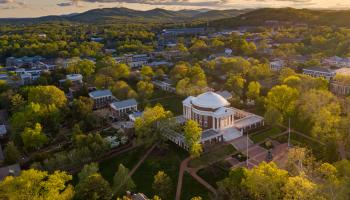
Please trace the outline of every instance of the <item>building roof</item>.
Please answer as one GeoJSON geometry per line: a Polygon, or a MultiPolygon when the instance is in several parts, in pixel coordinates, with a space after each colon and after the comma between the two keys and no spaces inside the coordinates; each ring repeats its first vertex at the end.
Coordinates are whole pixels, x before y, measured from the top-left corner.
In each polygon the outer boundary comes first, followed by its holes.
{"type": "Polygon", "coordinates": [[[350,68],[342,68],[335,70],[335,73],[338,74],[350,76],[350,68]]]}
{"type": "Polygon", "coordinates": [[[214,92],[211,92],[211,91],[202,94],[196,97],[192,98],[192,101],[191,101],[193,105],[204,108],[216,109],[222,107],[229,106],[230,104],[225,98],[214,92]]]}
{"type": "Polygon", "coordinates": [[[243,118],[236,121],[235,122],[235,126],[238,128],[242,128],[253,125],[254,124],[262,122],[265,119],[262,117],[257,115],[253,115],[253,114],[243,118]]]}
{"type": "Polygon", "coordinates": [[[130,107],[137,106],[137,101],[134,99],[129,99],[127,100],[114,102],[109,105],[112,107],[112,108],[118,110],[116,109],[120,109],[130,107]]]}
{"type": "Polygon", "coordinates": [[[332,73],[333,71],[327,68],[321,67],[308,67],[310,68],[305,68],[302,70],[307,71],[315,71],[328,73],[332,73]]]}
{"type": "Polygon", "coordinates": [[[73,81],[79,81],[83,79],[83,76],[80,74],[67,74],[66,77],[66,79],[73,81]]]}
{"type": "Polygon", "coordinates": [[[20,175],[21,169],[19,165],[20,164],[13,164],[15,165],[11,165],[3,167],[0,168],[0,181],[4,179],[7,176],[13,175],[16,176],[20,175]]]}
{"type": "Polygon", "coordinates": [[[106,89],[107,90],[97,90],[89,93],[89,96],[92,98],[96,98],[108,96],[112,96],[112,92],[110,90],[106,89]]]}

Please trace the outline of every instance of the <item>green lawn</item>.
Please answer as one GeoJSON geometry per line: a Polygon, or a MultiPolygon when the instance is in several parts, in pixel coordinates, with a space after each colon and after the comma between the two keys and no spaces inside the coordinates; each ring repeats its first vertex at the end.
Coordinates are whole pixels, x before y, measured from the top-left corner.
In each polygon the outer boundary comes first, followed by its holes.
{"type": "Polygon", "coordinates": [[[252,135],[251,134],[250,138],[254,143],[258,143],[264,141],[265,139],[273,137],[281,133],[282,132],[280,128],[276,127],[274,127],[266,131],[252,135]]]}
{"type": "Polygon", "coordinates": [[[194,159],[193,159],[189,162],[189,166],[192,167],[197,167],[206,165],[214,163],[219,161],[223,159],[227,156],[232,154],[237,151],[236,150],[232,145],[221,145],[214,149],[212,149],[207,153],[203,154],[201,157],[194,159]]]}
{"type": "Polygon", "coordinates": [[[215,163],[215,164],[202,169],[197,172],[198,175],[205,180],[211,185],[214,187],[217,187],[216,183],[219,181],[220,181],[228,176],[230,168],[229,169],[230,164],[225,161],[220,161],[222,162],[215,163]]]}
{"type": "Polygon", "coordinates": [[[210,191],[208,190],[202,185],[194,179],[191,175],[186,172],[184,174],[183,180],[182,191],[181,200],[189,200],[193,197],[198,196],[202,197],[203,200],[207,200],[211,199],[210,196],[212,195],[210,191]]]}
{"type": "MultiPolygon", "coordinates": [[[[298,134],[294,132],[291,132],[291,144],[293,144],[295,146],[307,147],[311,149],[313,153],[317,158],[321,158],[323,151],[324,146],[321,144],[315,141],[309,139],[298,134]]],[[[280,136],[276,138],[279,142],[288,142],[288,134],[282,136],[280,136]]]]}
{"type": "Polygon", "coordinates": [[[113,179],[114,175],[118,168],[119,164],[123,164],[123,165],[131,170],[137,163],[141,157],[145,154],[146,150],[144,147],[137,147],[137,148],[130,151],[117,156],[99,163],[99,168],[101,173],[104,178],[112,184],[113,179]]]}
{"type": "Polygon", "coordinates": [[[143,102],[141,105],[141,109],[143,109],[148,106],[153,106],[159,103],[167,110],[171,111],[174,115],[178,115],[182,114],[182,102],[184,99],[184,97],[179,96],[173,93],[169,93],[158,89],[156,89],[153,94],[151,98],[147,101],[143,102]]]}
{"type": "Polygon", "coordinates": [[[170,143],[167,150],[161,151],[156,149],[152,153],[139,168],[132,177],[134,181],[137,186],[136,190],[142,192],[149,197],[153,197],[155,193],[152,188],[152,184],[154,179],[154,175],[161,170],[168,174],[172,181],[173,187],[172,196],[171,194],[172,200],[175,196],[178,177],[179,169],[181,161],[185,159],[189,154],[172,143],[170,143]]]}

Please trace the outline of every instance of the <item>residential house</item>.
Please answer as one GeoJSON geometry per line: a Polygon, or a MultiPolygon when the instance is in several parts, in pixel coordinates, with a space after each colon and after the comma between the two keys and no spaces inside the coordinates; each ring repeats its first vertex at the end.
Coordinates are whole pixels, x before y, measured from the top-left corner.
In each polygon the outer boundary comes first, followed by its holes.
{"type": "Polygon", "coordinates": [[[108,107],[110,103],[112,103],[115,99],[115,98],[110,90],[106,89],[107,90],[96,90],[92,92],[89,93],[90,98],[94,101],[94,105],[93,108],[95,109],[99,109],[108,107]]]}
{"type": "Polygon", "coordinates": [[[271,71],[279,71],[285,66],[285,62],[281,59],[276,59],[270,62],[270,67],[271,71]]]}
{"type": "Polygon", "coordinates": [[[110,104],[111,116],[112,118],[117,119],[118,119],[124,116],[128,116],[128,114],[130,114],[136,111],[137,111],[137,106],[138,104],[136,100],[134,99],[127,99],[129,100],[117,101],[110,104]]]}

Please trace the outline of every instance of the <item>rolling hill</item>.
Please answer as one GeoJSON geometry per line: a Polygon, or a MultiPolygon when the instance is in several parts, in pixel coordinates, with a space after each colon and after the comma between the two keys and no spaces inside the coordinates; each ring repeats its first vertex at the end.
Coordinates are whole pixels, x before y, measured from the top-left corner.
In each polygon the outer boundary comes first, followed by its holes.
{"type": "Polygon", "coordinates": [[[313,10],[305,9],[283,8],[263,8],[244,13],[239,16],[222,19],[214,20],[211,22],[211,26],[218,28],[226,28],[235,27],[239,26],[260,25],[264,24],[266,20],[272,20],[287,21],[297,23],[305,23],[311,25],[341,26],[350,27],[350,10],[313,10]]]}
{"type": "Polygon", "coordinates": [[[83,13],[61,16],[48,16],[36,18],[8,18],[0,19],[0,23],[34,23],[41,22],[64,21],[87,23],[104,23],[127,22],[131,21],[135,23],[154,22],[160,23],[177,22],[200,21],[204,21],[220,19],[237,16],[244,13],[248,12],[250,10],[238,10],[234,9],[230,10],[184,10],[174,11],[162,9],[157,8],[152,10],[142,11],[125,8],[104,8],[102,9],[94,9],[83,13]]]}

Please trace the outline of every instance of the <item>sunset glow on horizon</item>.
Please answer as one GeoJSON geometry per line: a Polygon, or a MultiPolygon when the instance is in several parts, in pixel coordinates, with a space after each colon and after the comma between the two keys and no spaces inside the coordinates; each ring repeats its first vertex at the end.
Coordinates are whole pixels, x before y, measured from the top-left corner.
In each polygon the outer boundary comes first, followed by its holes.
{"type": "Polygon", "coordinates": [[[0,0],[0,18],[10,18],[15,17],[19,18],[24,17],[37,17],[49,15],[60,15],[65,14],[78,13],[97,8],[122,7],[126,7],[131,9],[144,10],[159,8],[174,10],[187,9],[199,9],[203,8],[212,9],[240,9],[251,8],[274,7],[290,7],[299,8],[322,9],[350,9],[350,0],[331,0],[333,1],[325,0],[71,0],[0,0]]]}

